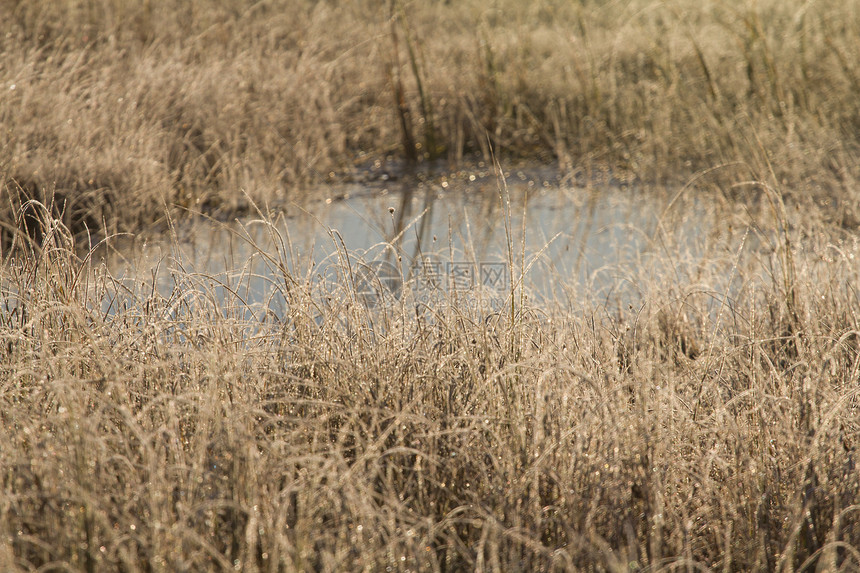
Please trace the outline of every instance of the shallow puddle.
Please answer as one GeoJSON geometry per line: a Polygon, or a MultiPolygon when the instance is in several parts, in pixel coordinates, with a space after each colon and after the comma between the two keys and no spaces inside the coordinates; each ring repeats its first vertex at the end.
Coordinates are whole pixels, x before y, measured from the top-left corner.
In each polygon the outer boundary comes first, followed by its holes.
{"type": "Polygon", "coordinates": [[[373,192],[355,185],[332,190],[329,199],[302,206],[289,206],[265,217],[249,217],[230,223],[201,220],[183,223],[161,239],[122,245],[109,258],[109,271],[125,283],[133,297],[142,295],[141,277],[166,297],[189,296],[220,302],[231,301],[246,311],[283,316],[284,294],[291,280],[329,293],[347,287],[371,306],[407,293],[423,301],[450,294],[479,295],[498,306],[514,289],[533,300],[576,307],[588,301],[633,303],[665,278],[686,283],[714,263],[714,253],[728,253],[732,248],[716,227],[714,210],[688,197],[672,197],[612,187],[592,191],[514,175],[505,186],[492,179],[446,183],[394,183],[373,192]]]}

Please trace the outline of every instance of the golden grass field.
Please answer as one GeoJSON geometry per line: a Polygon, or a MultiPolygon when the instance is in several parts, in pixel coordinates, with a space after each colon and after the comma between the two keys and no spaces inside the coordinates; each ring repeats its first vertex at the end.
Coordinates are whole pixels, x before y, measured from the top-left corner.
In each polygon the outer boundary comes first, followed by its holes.
{"type": "Polygon", "coordinates": [[[29,197],[50,191],[67,200],[70,219],[127,231],[158,217],[165,205],[229,210],[246,206],[240,188],[258,202],[296,199],[310,183],[342,180],[378,158],[439,157],[457,164],[477,155],[488,161],[490,144],[501,157],[555,164],[589,182],[606,175],[647,184],[685,183],[692,174],[720,166],[718,182],[728,193],[731,184],[772,175],[785,192],[804,200],[833,201],[833,219],[857,224],[857,180],[860,173],[860,3],[850,0],[617,1],[371,2],[164,0],[66,0],[44,3],[3,0],[0,171],[10,194],[22,188],[29,197]]]}
{"type": "MultiPolygon", "coordinates": [[[[860,211],[860,1],[610,1],[316,2],[296,0],[73,0],[42,2],[0,0],[0,422],[0,571],[860,571],[860,301],[857,293],[860,211]],[[634,277],[643,302],[634,307],[596,301],[532,303],[515,281],[500,313],[449,303],[420,314],[407,301],[369,310],[349,287],[353,269],[342,265],[343,290],[323,304],[313,290],[310,267],[290,263],[288,248],[256,254],[270,265],[287,308],[282,318],[249,321],[240,296],[221,299],[200,294],[205,278],[173,268],[174,291],[161,294],[149,278],[119,282],[97,258],[93,244],[116,233],[165,228],[188,211],[224,216],[294,202],[346,181],[361,181],[375,162],[425,173],[492,161],[548,165],[587,188],[624,181],[632,194],[675,193],[711,203],[736,243],[708,260],[682,262],[700,270],[696,274],[634,277]],[[739,288],[723,291],[726,273],[739,288]]],[[[522,270],[516,229],[510,229],[509,268],[522,270]]],[[[499,179],[500,225],[505,225],[506,184],[499,179]]]]}

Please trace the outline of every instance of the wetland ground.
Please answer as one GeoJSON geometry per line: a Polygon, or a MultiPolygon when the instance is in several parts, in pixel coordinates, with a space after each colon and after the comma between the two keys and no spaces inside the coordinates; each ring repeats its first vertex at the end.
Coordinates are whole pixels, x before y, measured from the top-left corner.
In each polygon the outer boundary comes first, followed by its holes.
{"type": "Polygon", "coordinates": [[[91,0],[39,3],[0,0],[0,200],[0,568],[7,571],[854,571],[860,568],[860,304],[858,300],[860,129],[860,3],[829,1],[404,2],[91,0]],[[422,248],[445,262],[501,262],[507,274],[502,290],[442,289],[428,300],[408,280],[368,301],[369,263],[310,206],[328,200],[330,212],[380,235],[371,258],[408,270],[422,248]],[[220,247],[230,272],[196,264],[187,234],[220,247]],[[308,252],[295,210],[324,238],[326,266],[308,252]],[[543,174],[533,211],[521,211],[532,169],[543,174]],[[553,289],[541,298],[524,277],[533,262],[553,289]],[[366,218],[342,215],[356,205],[355,189],[368,190],[366,218]],[[218,232],[194,234],[191,217],[210,217],[218,232]],[[601,235],[633,257],[606,260],[601,235]],[[161,251],[143,268],[142,239],[161,251]],[[483,228],[493,249],[479,251],[483,228]],[[130,233],[140,244],[121,248],[130,233]]]}

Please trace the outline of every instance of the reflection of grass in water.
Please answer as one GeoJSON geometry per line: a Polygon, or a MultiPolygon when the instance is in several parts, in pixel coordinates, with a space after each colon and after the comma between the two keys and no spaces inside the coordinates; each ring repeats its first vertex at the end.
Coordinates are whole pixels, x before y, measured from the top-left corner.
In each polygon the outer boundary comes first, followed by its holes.
{"type": "MultiPolygon", "coordinates": [[[[295,197],[297,187],[349,172],[356,163],[414,154],[417,160],[443,152],[456,163],[476,154],[489,163],[492,151],[558,165],[588,182],[605,175],[656,183],[686,180],[691,172],[723,165],[712,177],[717,192],[735,198],[730,184],[755,179],[772,168],[777,180],[797,201],[830,200],[837,220],[855,225],[860,71],[860,32],[854,3],[762,0],[758,2],[550,2],[445,2],[321,3],[298,0],[157,2],[71,1],[40,4],[2,0],[4,19],[0,149],[0,170],[7,192],[21,191],[46,203],[55,192],[73,228],[127,229],[162,216],[164,204],[183,208],[226,211],[247,206],[240,189],[259,202],[295,197]],[[403,121],[408,123],[412,150],[403,150],[403,121]]],[[[11,219],[4,201],[2,220],[11,219]]]]}
{"type": "MultiPolygon", "coordinates": [[[[650,282],[642,307],[530,305],[485,315],[454,303],[424,308],[431,320],[407,304],[363,306],[346,286],[322,305],[308,277],[289,272],[287,249],[258,254],[283,273],[276,283],[285,302],[283,317],[249,324],[236,312],[185,304],[181,290],[163,296],[141,279],[132,305],[105,315],[99,303],[122,286],[68,249],[68,231],[51,220],[44,249],[8,255],[0,269],[5,309],[0,312],[0,468],[0,568],[20,571],[52,566],[89,570],[380,570],[541,570],[658,568],[691,565],[738,570],[795,570],[814,563],[829,571],[855,563],[860,526],[856,443],[860,437],[857,396],[856,245],[825,248],[826,266],[796,254],[789,292],[785,291],[784,253],[733,270],[747,286],[730,299],[708,287],[717,276],[650,282]],[[753,281],[762,271],[773,273],[771,281],[753,281]]],[[[799,221],[776,236],[814,236],[824,230],[799,221]]],[[[175,271],[177,285],[205,280],[175,271]]],[[[267,225],[274,244],[288,245],[274,225],[267,225]]]]}

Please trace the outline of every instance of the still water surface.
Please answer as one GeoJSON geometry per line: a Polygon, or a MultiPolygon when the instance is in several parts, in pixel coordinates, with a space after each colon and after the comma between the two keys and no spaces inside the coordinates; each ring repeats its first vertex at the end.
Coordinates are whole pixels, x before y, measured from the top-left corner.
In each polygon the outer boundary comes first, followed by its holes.
{"type": "Polygon", "coordinates": [[[500,301],[520,287],[530,299],[575,307],[589,301],[634,303],[661,282],[694,282],[697,274],[712,276],[708,267],[735,247],[718,232],[713,209],[685,196],[659,195],[614,187],[589,190],[532,179],[515,179],[503,188],[492,178],[453,185],[434,183],[394,183],[376,191],[348,185],[330,194],[340,197],[281,209],[264,217],[248,217],[227,223],[201,220],[179,224],[170,235],[118,249],[108,262],[112,274],[133,285],[143,277],[165,296],[190,287],[209,299],[234,300],[238,305],[281,316],[284,311],[285,274],[298,282],[332,290],[347,284],[371,304],[406,293],[484,292],[500,301]]]}

